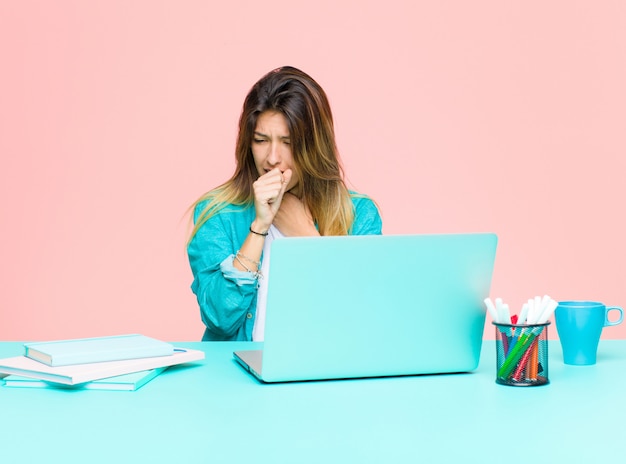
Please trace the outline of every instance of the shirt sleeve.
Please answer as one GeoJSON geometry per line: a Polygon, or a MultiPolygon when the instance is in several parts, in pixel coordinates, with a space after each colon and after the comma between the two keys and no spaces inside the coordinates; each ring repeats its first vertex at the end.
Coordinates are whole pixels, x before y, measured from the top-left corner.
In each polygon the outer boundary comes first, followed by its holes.
{"type": "Polygon", "coordinates": [[[353,201],[355,208],[355,216],[353,224],[350,231],[350,235],[382,235],[382,220],[378,208],[373,200],[366,196],[357,194],[353,196],[353,201]]]}
{"type": "MultiPolygon", "coordinates": [[[[194,278],[191,288],[196,296],[200,308],[202,321],[216,339],[233,339],[242,328],[246,317],[256,298],[258,282],[250,272],[237,270],[232,264],[234,256],[245,238],[240,237],[241,233],[231,219],[239,213],[218,213],[207,221],[197,232],[189,244],[187,249],[190,265],[194,278]]],[[[242,217],[243,222],[247,219],[242,217]]]]}

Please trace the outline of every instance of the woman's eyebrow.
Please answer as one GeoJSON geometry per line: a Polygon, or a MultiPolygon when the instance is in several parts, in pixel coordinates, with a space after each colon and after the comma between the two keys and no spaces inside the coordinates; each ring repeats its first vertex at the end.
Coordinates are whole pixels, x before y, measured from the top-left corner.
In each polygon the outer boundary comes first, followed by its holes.
{"type": "MultiPolygon", "coordinates": [[[[270,138],[272,138],[268,135],[258,131],[254,131],[254,135],[259,137],[270,138]]],[[[278,138],[282,140],[289,139],[290,139],[290,136],[288,135],[284,135],[282,136],[278,136],[278,138]]]]}

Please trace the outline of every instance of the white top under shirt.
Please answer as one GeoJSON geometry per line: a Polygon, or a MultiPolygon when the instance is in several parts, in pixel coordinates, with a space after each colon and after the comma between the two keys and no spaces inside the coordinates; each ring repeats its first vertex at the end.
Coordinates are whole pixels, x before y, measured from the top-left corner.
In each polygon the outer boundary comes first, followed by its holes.
{"type": "Polygon", "coordinates": [[[257,302],[256,315],[252,335],[252,341],[264,341],[264,335],[266,308],[269,274],[270,252],[270,247],[273,240],[285,236],[273,225],[271,225],[266,236],[263,251],[263,259],[261,265],[261,273],[263,277],[260,279],[257,297],[257,302]]]}

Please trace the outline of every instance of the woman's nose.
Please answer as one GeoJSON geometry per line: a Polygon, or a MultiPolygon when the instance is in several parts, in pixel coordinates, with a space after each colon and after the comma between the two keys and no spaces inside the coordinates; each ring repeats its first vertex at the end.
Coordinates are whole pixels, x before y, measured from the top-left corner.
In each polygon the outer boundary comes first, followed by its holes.
{"type": "Polygon", "coordinates": [[[280,164],[282,157],[281,157],[279,144],[277,144],[271,143],[269,149],[268,158],[268,162],[273,166],[280,164]]]}

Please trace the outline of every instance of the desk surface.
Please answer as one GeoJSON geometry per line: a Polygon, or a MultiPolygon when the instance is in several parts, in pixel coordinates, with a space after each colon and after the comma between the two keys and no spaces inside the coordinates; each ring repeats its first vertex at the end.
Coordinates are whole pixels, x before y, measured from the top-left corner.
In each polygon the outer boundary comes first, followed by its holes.
{"type": "MultiPolygon", "coordinates": [[[[232,350],[254,348],[254,343],[215,342],[207,343],[179,343],[175,345],[205,350],[207,359],[194,365],[171,368],[136,392],[48,390],[0,387],[0,457],[3,462],[63,462],[282,463],[313,463],[480,462],[515,463],[568,462],[585,463],[613,461],[624,454],[622,425],[626,417],[624,398],[626,371],[626,341],[601,340],[596,366],[564,366],[558,341],[549,342],[549,385],[540,387],[509,387],[495,384],[495,342],[485,340],[478,369],[468,374],[423,376],[261,385],[232,360],[232,350]]],[[[21,354],[22,343],[0,343],[0,358],[21,354]]]]}

